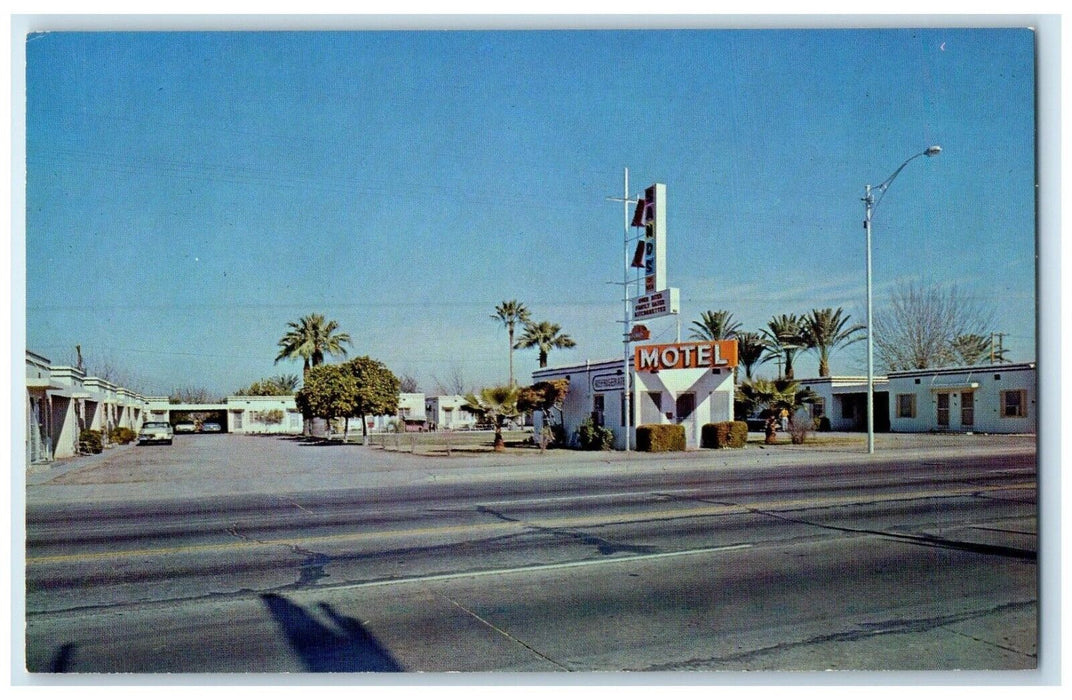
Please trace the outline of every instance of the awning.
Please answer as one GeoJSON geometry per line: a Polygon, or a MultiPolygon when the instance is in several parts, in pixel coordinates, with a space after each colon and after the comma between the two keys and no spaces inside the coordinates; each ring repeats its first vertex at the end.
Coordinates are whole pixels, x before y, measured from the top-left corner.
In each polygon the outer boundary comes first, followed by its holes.
{"type": "Polygon", "coordinates": [[[932,384],[929,389],[933,392],[942,392],[960,390],[960,391],[971,390],[976,390],[980,386],[978,382],[954,382],[956,383],[940,384],[932,384]]]}

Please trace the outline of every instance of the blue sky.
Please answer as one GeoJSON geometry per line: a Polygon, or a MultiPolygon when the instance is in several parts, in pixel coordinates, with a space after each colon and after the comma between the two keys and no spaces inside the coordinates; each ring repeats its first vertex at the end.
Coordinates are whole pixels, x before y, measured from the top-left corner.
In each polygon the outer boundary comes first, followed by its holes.
{"type": "MultiPolygon", "coordinates": [[[[841,306],[861,323],[864,315],[863,191],[927,145],[941,144],[941,157],[916,160],[902,172],[874,216],[874,271],[876,310],[896,286],[910,280],[951,284],[991,310],[1012,361],[1035,360],[1034,38],[1026,29],[931,28],[850,30],[63,33],[32,35],[26,45],[26,344],[56,362],[72,362],[76,343],[89,361],[118,365],[139,391],[158,394],[193,385],[224,395],[265,376],[300,372],[300,363],[272,363],[287,322],[316,311],[336,320],[355,340],[349,355],[371,355],[433,394],[437,381],[459,375],[473,387],[507,380],[507,333],[489,317],[501,300],[519,298],[539,320],[558,322],[577,342],[576,349],[551,351],[551,365],[620,357],[622,272],[622,208],[623,168],[629,167],[632,194],[657,181],[668,185],[668,282],[681,290],[683,335],[704,309],[729,309],[745,329],[760,329],[772,315],[841,306]]],[[[863,374],[863,344],[832,355],[833,373],[863,374]]],[[[516,374],[524,380],[537,365],[535,351],[515,352],[516,374]]],[[[670,319],[649,323],[657,340],[673,341],[677,323],[670,319]]],[[[797,363],[797,377],[815,374],[816,357],[806,353],[797,363]]]]}

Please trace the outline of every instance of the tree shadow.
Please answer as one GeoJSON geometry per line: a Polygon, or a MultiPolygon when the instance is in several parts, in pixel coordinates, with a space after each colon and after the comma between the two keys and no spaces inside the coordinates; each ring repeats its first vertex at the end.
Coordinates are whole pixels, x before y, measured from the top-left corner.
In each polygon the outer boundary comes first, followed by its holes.
{"type": "Polygon", "coordinates": [[[307,670],[313,672],[400,672],[405,670],[378,641],[364,627],[358,620],[341,615],[326,603],[318,603],[319,610],[333,625],[325,625],[303,608],[277,594],[270,593],[261,595],[262,601],[280,626],[289,644],[299,655],[307,670]]]}

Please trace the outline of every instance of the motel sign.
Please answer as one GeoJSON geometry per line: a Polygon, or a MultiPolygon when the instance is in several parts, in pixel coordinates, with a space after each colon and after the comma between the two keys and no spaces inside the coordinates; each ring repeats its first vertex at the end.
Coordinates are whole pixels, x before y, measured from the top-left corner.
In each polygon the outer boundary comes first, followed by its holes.
{"type": "Polygon", "coordinates": [[[641,372],[682,369],[731,368],[738,365],[737,340],[721,340],[644,346],[635,347],[634,364],[636,371],[641,372]]]}

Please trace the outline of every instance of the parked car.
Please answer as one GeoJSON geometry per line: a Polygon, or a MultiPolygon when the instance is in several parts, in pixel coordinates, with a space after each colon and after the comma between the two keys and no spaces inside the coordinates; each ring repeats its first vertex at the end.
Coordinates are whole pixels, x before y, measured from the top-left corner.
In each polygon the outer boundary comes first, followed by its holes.
{"type": "Polygon", "coordinates": [[[174,427],[174,433],[192,433],[196,432],[196,425],[192,422],[177,422],[174,427]]]}
{"type": "Polygon", "coordinates": [[[221,424],[214,422],[206,422],[202,424],[201,431],[205,433],[215,433],[222,432],[222,428],[221,424]]]}
{"type": "Polygon", "coordinates": [[[170,424],[166,422],[148,422],[143,424],[138,433],[137,441],[139,445],[154,443],[172,444],[174,432],[170,424]]]}

